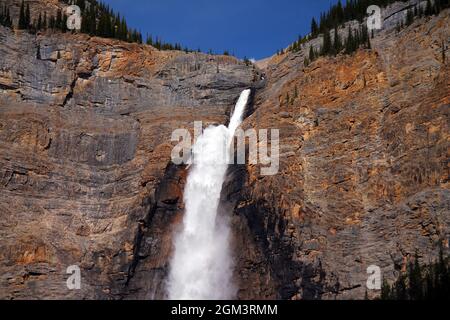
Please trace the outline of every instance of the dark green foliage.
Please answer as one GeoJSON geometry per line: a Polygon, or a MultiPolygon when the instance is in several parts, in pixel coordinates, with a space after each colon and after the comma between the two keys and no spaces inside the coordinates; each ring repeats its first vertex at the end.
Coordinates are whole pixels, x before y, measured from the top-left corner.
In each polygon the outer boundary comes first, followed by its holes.
{"type": "Polygon", "coordinates": [[[86,6],[85,0],[78,0],[74,3],[81,9],[82,12],[85,10],[86,6]]]}
{"type": "Polygon", "coordinates": [[[309,59],[311,62],[315,60],[316,56],[316,53],[313,47],[314,46],[310,46],[309,57],[309,59]]]}
{"type": "Polygon", "coordinates": [[[0,25],[2,25],[11,28],[12,26],[12,21],[10,15],[10,11],[6,4],[1,8],[0,9],[0,25]]]}
{"type": "Polygon", "coordinates": [[[339,53],[342,49],[342,42],[339,34],[338,29],[339,28],[335,27],[334,32],[334,36],[333,49],[332,53],[335,55],[339,53]]]}
{"type": "Polygon", "coordinates": [[[321,55],[328,55],[332,54],[332,44],[330,32],[327,30],[328,31],[324,32],[323,44],[321,49],[320,52],[321,55]]]}
{"type": "Polygon", "coordinates": [[[25,5],[23,0],[22,0],[20,8],[19,18],[18,27],[20,29],[26,29],[27,27],[26,23],[25,10],[25,5]]]}
{"type": "MultiPolygon", "coordinates": [[[[325,30],[334,28],[335,26],[344,24],[346,22],[353,20],[357,20],[361,23],[367,15],[367,8],[371,5],[376,5],[380,7],[384,7],[400,0],[346,0],[345,7],[340,1],[335,5],[331,6],[328,12],[322,13],[319,25],[319,33],[323,33],[325,30]]],[[[317,36],[313,33],[311,29],[311,33],[315,36],[317,36]]]]}
{"type": "Polygon", "coordinates": [[[43,25],[42,22],[42,15],[40,12],[39,15],[36,27],[38,30],[41,30],[43,26],[41,25],[43,25]]]}
{"type": "Polygon", "coordinates": [[[62,11],[60,10],[58,10],[56,15],[55,24],[54,28],[59,29],[61,28],[62,22],[62,11]]]}
{"type": "Polygon", "coordinates": [[[50,29],[55,29],[56,25],[56,21],[54,16],[51,16],[49,19],[48,25],[50,29]]]}
{"type": "MultiPolygon", "coordinates": [[[[191,52],[195,52],[192,50],[187,48],[183,48],[181,44],[177,43],[175,44],[165,43],[165,42],[160,39],[162,38],[156,37],[154,40],[152,36],[147,36],[146,43],[146,44],[151,45],[157,49],[160,50],[174,50],[185,51],[186,53],[191,52]]],[[[210,51],[209,49],[209,54],[213,54],[211,49],[210,51]]],[[[224,52],[229,54],[227,50],[224,52]]],[[[200,49],[198,49],[198,52],[200,52],[200,49]]]]}
{"type": "Polygon", "coordinates": [[[345,44],[345,53],[350,54],[354,52],[360,48],[362,46],[366,48],[367,49],[371,49],[371,46],[369,34],[367,27],[365,24],[361,25],[360,25],[359,29],[353,30],[349,26],[348,33],[345,44]]]}
{"type": "MultiPolygon", "coordinates": [[[[82,16],[81,28],[80,32],[95,36],[118,39],[124,41],[130,42],[143,43],[143,38],[141,33],[137,30],[129,27],[124,17],[121,17],[120,14],[114,12],[108,5],[96,0],[60,0],[68,5],[74,3],[80,7],[82,16]]],[[[191,50],[184,48],[179,44],[172,44],[166,43],[157,38],[155,40],[151,37],[147,37],[146,43],[155,47],[161,50],[183,50],[191,52],[191,50]]],[[[50,17],[48,21],[49,28],[56,30],[60,30],[64,32],[67,30],[66,24],[67,18],[62,12],[58,11],[56,17],[50,17]]],[[[44,19],[43,24],[47,24],[47,19],[44,19]]]]}
{"type": "Polygon", "coordinates": [[[442,41],[442,61],[444,65],[446,62],[446,45],[444,41],[442,41]]]}
{"type": "Polygon", "coordinates": [[[408,267],[408,276],[409,282],[408,289],[408,293],[411,300],[421,300],[423,297],[422,273],[421,267],[419,263],[419,258],[417,254],[417,252],[415,256],[414,262],[411,262],[408,267]]]}
{"type": "Polygon", "coordinates": [[[391,297],[391,292],[392,290],[390,286],[385,279],[384,281],[383,279],[383,284],[381,290],[381,294],[380,299],[383,300],[389,300],[393,297],[391,297]]]}
{"type": "Polygon", "coordinates": [[[311,27],[311,33],[313,36],[317,36],[317,35],[319,31],[318,25],[314,17],[312,18],[311,27]]]}
{"type": "Polygon", "coordinates": [[[433,11],[433,9],[432,4],[430,0],[427,0],[425,11],[425,15],[431,15],[433,11]]]}
{"type": "Polygon", "coordinates": [[[351,27],[348,28],[348,33],[345,44],[345,49],[347,54],[354,52],[356,49],[356,42],[353,36],[353,32],[351,27]]]}
{"type": "Polygon", "coordinates": [[[414,11],[409,9],[407,10],[406,25],[407,26],[408,26],[412,24],[414,20],[414,11]]]}
{"type": "MultiPolygon", "coordinates": [[[[301,49],[301,45],[307,41],[317,37],[322,33],[324,36],[324,43],[320,54],[333,55],[340,52],[334,45],[329,51],[328,33],[332,30],[352,20],[358,20],[361,25],[367,14],[367,8],[371,5],[377,5],[381,7],[385,7],[395,2],[400,1],[407,2],[402,0],[346,0],[345,5],[340,1],[331,7],[327,12],[321,13],[319,23],[317,22],[316,18],[312,18],[311,25],[311,31],[309,35],[299,39],[290,46],[290,50],[295,52],[301,49]]],[[[428,0],[425,11],[419,6],[415,7],[408,11],[407,25],[411,24],[415,16],[429,15],[438,14],[442,9],[450,7],[450,0],[435,0],[434,2],[428,0]]],[[[363,45],[367,48],[371,48],[370,40],[363,32],[369,31],[365,30],[354,30],[353,38],[345,41],[345,52],[349,53],[353,52],[363,45]]],[[[403,22],[396,27],[398,32],[403,28],[404,24],[403,22]]],[[[373,29],[371,37],[374,37],[373,29]]]]}
{"type": "Polygon", "coordinates": [[[310,59],[309,58],[305,58],[304,61],[304,66],[307,67],[310,63],[310,59]]]}
{"type": "Polygon", "coordinates": [[[297,52],[301,50],[302,48],[302,44],[303,44],[308,41],[308,37],[305,37],[299,36],[297,40],[290,46],[288,50],[290,51],[297,52]]]}
{"type": "Polygon", "coordinates": [[[31,26],[31,15],[29,3],[27,3],[25,13],[25,25],[26,27],[24,28],[30,28],[31,26]]]}
{"type": "Polygon", "coordinates": [[[398,23],[396,27],[396,31],[399,32],[405,27],[411,25],[416,17],[428,16],[435,15],[439,14],[441,10],[450,7],[450,0],[434,0],[436,1],[427,0],[424,10],[421,6],[414,6],[414,8],[407,10],[406,20],[398,23]]]}
{"type": "Polygon", "coordinates": [[[450,300],[450,258],[443,258],[443,251],[441,247],[438,261],[425,266],[420,266],[418,254],[416,254],[413,261],[408,265],[407,272],[401,274],[395,283],[390,286],[385,280],[383,283],[381,297],[382,300],[430,300],[441,299],[450,300]]]}

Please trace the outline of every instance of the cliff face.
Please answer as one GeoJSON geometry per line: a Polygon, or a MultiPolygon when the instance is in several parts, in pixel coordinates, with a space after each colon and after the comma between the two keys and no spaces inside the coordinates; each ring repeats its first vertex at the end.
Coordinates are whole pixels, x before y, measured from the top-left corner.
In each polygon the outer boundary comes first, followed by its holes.
{"type": "MultiPolygon", "coordinates": [[[[183,215],[182,196],[186,174],[185,167],[170,164],[170,154],[175,143],[170,141],[172,131],[178,128],[193,129],[193,122],[226,123],[231,109],[243,88],[254,87],[254,96],[242,128],[280,129],[280,172],[274,176],[260,176],[260,166],[231,166],[222,195],[222,213],[231,216],[236,269],[235,279],[242,299],[307,299],[364,298],[368,265],[378,265],[388,280],[393,280],[417,249],[423,263],[436,256],[439,241],[447,248],[450,230],[449,153],[449,64],[442,59],[441,44],[449,42],[449,13],[447,9],[439,17],[424,18],[398,33],[392,30],[378,34],[372,41],[373,50],[361,50],[353,55],[319,59],[305,68],[303,52],[286,54],[268,61],[264,73],[231,57],[154,50],[150,47],[79,35],[51,33],[33,35],[0,27],[0,298],[163,299],[173,234],[183,215]],[[79,264],[82,274],[82,290],[68,290],[66,286],[66,267],[79,264]]],[[[370,298],[379,293],[368,291],[370,298]]]]}
{"type": "MultiPolygon", "coordinates": [[[[128,287],[136,289],[132,281],[134,270],[147,246],[162,246],[168,250],[171,246],[168,227],[175,216],[172,212],[172,205],[181,202],[183,168],[169,168],[171,150],[176,142],[171,143],[171,132],[178,128],[192,129],[195,120],[211,123],[225,123],[231,110],[241,91],[250,86],[256,72],[234,58],[175,52],[161,52],[148,47],[78,35],[49,34],[33,35],[0,27],[0,210],[2,218],[0,224],[1,298],[122,298],[128,287]],[[82,270],[82,291],[68,291],[65,284],[66,267],[78,264],[82,270]],[[143,239],[142,234],[156,210],[166,224],[153,230],[152,239],[143,239]]],[[[152,251],[152,263],[167,264],[167,259],[160,258],[152,251]]]]}
{"type": "MultiPolygon", "coordinates": [[[[372,42],[372,50],[360,50],[354,55],[319,59],[307,67],[303,65],[304,53],[275,57],[267,66],[267,84],[256,95],[253,114],[244,121],[243,128],[278,128],[280,132],[280,173],[274,176],[260,176],[260,166],[249,166],[233,175],[241,177],[240,183],[229,183],[224,196],[235,208],[236,249],[241,298],[324,299],[363,298],[366,290],[367,268],[371,265],[379,265],[386,280],[394,280],[416,251],[424,264],[436,258],[440,242],[448,249],[450,232],[449,147],[450,92],[448,52],[444,63],[441,44],[449,45],[449,10],[436,17],[420,19],[399,33],[393,30],[381,33],[372,42]]],[[[368,291],[369,297],[374,297],[380,292],[368,291]]]]}

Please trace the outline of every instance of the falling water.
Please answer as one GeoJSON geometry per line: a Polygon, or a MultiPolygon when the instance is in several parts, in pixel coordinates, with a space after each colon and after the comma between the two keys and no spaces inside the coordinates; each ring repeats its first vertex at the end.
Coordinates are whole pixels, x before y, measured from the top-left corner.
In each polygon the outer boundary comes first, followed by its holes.
{"type": "Polygon", "coordinates": [[[188,176],[184,194],[185,208],[185,214],[181,232],[175,236],[174,245],[175,251],[172,259],[168,285],[168,294],[170,300],[190,300],[195,299],[202,300],[211,299],[216,300],[233,298],[235,293],[232,283],[232,262],[229,244],[229,227],[227,222],[217,215],[220,195],[231,153],[230,147],[235,131],[242,122],[243,115],[251,90],[244,90],[240,95],[228,127],[222,126],[209,126],[198,139],[193,147],[194,164],[191,168],[188,176]]]}

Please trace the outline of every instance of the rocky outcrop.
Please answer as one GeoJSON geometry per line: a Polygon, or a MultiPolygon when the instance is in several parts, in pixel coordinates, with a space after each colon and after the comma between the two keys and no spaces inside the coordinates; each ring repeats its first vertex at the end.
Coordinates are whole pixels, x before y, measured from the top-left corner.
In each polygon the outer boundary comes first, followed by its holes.
{"type": "Polygon", "coordinates": [[[249,166],[234,176],[240,176],[240,187],[233,178],[224,194],[225,202],[235,208],[234,227],[236,238],[237,280],[240,284],[239,297],[245,299],[363,299],[366,291],[372,299],[380,293],[366,289],[367,268],[372,265],[380,266],[385,279],[393,281],[417,252],[423,264],[437,258],[439,243],[448,251],[450,234],[449,145],[450,92],[448,51],[443,62],[442,43],[449,44],[449,10],[436,17],[419,19],[399,33],[393,30],[382,32],[372,42],[373,50],[361,50],[351,56],[340,55],[335,58],[321,58],[307,67],[303,65],[304,52],[275,57],[267,66],[267,84],[256,93],[255,111],[243,124],[244,128],[280,129],[280,172],[274,176],[261,176],[259,166],[249,166]]]}
{"type": "Polygon", "coordinates": [[[172,131],[178,128],[193,129],[193,122],[224,123],[241,91],[252,84],[256,71],[232,57],[155,50],[151,47],[79,35],[46,33],[33,35],[0,27],[0,210],[2,218],[0,224],[1,298],[85,298],[111,299],[140,297],[147,298],[152,277],[166,267],[167,259],[154,248],[163,245],[166,256],[171,248],[170,227],[177,217],[175,208],[182,205],[182,186],[179,182],[185,174],[183,168],[170,168],[170,153],[176,142],[171,142],[172,131]],[[82,271],[82,290],[69,291],[66,286],[66,267],[78,264],[82,271]],[[152,257],[152,267],[139,273],[140,263],[147,255],[152,257]],[[152,238],[143,238],[143,232],[152,224],[152,238]]]}
{"type": "MultiPolygon", "coordinates": [[[[231,165],[222,194],[220,214],[229,215],[233,228],[233,245],[235,256],[235,279],[240,299],[356,299],[365,297],[368,265],[378,265],[388,281],[393,281],[416,251],[424,263],[436,257],[439,243],[448,251],[450,226],[449,157],[449,57],[443,60],[442,43],[448,44],[449,9],[437,16],[419,19],[398,34],[392,27],[376,34],[371,50],[361,50],[351,56],[340,55],[334,58],[320,58],[306,68],[303,61],[307,50],[280,55],[265,61],[263,72],[232,57],[155,50],[151,47],[82,35],[45,32],[33,35],[0,27],[0,258],[0,299],[48,298],[85,299],[165,299],[165,286],[173,234],[181,222],[183,211],[183,192],[187,169],[170,163],[172,131],[178,128],[193,129],[193,122],[226,123],[233,106],[243,88],[254,87],[243,128],[280,129],[280,172],[273,176],[262,176],[259,165],[231,165]],[[76,264],[81,268],[82,290],[68,290],[66,268],[76,264]]],[[[368,297],[376,297],[380,292],[368,291],[368,297]]]]}

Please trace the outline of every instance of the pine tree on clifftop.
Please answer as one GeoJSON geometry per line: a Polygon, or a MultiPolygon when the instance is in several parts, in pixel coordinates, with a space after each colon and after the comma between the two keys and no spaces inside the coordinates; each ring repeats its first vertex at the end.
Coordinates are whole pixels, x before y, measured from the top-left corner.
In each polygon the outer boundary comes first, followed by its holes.
{"type": "Polygon", "coordinates": [[[25,18],[26,28],[30,28],[31,26],[31,16],[30,7],[29,3],[27,3],[25,13],[25,18]]]}
{"type": "Polygon", "coordinates": [[[22,0],[20,8],[19,18],[18,27],[20,29],[25,29],[27,28],[26,24],[25,9],[25,5],[23,0],[22,0]]]}
{"type": "Polygon", "coordinates": [[[317,35],[319,31],[317,22],[316,22],[315,18],[312,18],[311,25],[311,32],[312,36],[316,36],[317,35]]]}
{"type": "Polygon", "coordinates": [[[316,56],[313,46],[311,44],[309,52],[309,61],[311,61],[311,62],[315,60],[316,56]]]}
{"type": "Polygon", "coordinates": [[[336,26],[334,30],[334,39],[333,48],[333,52],[335,55],[339,53],[340,52],[342,48],[342,43],[339,34],[337,26],[336,26]]]}
{"type": "Polygon", "coordinates": [[[42,28],[42,16],[40,12],[39,15],[37,23],[37,30],[43,29],[42,28]]]}
{"type": "Polygon", "coordinates": [[[5,4],[1,10],[0,13],[0,25],[2,25],[11,28],[12,26],[12,20],[11,20],[9,8],[5,4]]]}
{"type": "Polygon", "coordinates": [[[332,45],[330,33],[331,32],[327,31],[325,32],[324,33],[323,44],[321,52],[321,55],[328,55],[331,53],[332,49],[332,45]]]}

